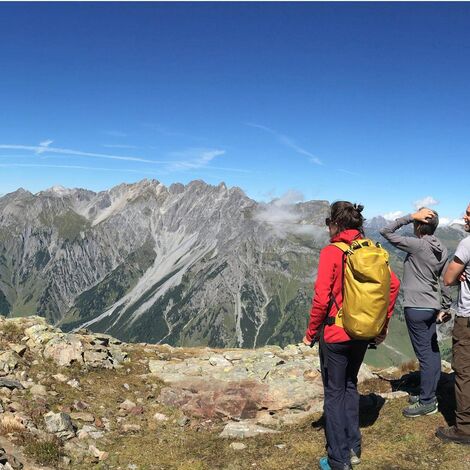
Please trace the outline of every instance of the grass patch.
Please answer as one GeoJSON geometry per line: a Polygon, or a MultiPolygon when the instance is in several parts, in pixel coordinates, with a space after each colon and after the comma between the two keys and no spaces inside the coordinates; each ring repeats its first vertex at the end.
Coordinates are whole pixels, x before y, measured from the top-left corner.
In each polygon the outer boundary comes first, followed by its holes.
{"type": "Polygon", "coordinates": [[[3,323],[2,327],[0,331],[2,335],[2,339],[11,342],[19,342],[24,335],[23,330],[13,321],[10,320],[3,323]]]}
{"type": "Polygon", "coordinates": [[[25,454],[41,465],[53,466],[53,468],[57,468],[61,458],[64,454],[62,448],[62,444],[59,438],[51,437],[50,439],[44,440],[40,440],[32,439],[24,444],[24,450],[25,454]]]}

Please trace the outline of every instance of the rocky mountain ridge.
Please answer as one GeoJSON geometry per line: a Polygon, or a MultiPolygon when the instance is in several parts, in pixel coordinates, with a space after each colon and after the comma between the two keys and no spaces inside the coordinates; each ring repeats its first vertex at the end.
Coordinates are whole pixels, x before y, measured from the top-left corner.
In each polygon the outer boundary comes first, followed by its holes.
{"type": "MultiPolygon", "coordinates": [[[[258,203],[250,199],[238,188],[228,188],[223,184],[212,186],[200,181],[166,187],[155,180],[144,180],[135,184],[123,184],[102,192],[55,187],[34,195],[22,189],[0,198],[0,313],[11,316],[38,314],[67,331],[84,328],[107,333],[126,341],[165,343],[181,346],[248,347],[276,344],[283,346],[300,341],[305,330],[320,249],[328,242],[324,219],[328,214],[328,203],[324,201],[290,202],[280,199],[267,203],[258,203]]],[[[413,356],[401,317],[400,301],[384,351],[366,359],[376,365],[402,362],[413,356]]],[[[452,227],[442,227],[438,234],[452,251],[465,233],[452,227]]],[[[366,221],[366,235],[381,241],[378,231],[387,221],[381,217],[366,221]]],[[[385,242],[391,254],[392,267],[400,276],[403,255],[385,242]]]]}
{"type": "Polygon", "coordinates": [[[100,193],[79,189],[52,188],[34,195],[22,189],[0,198],[0,313],[19,316],[37,312],[49,321],[66,329],[85,327],[108,332],[123,339],[134,341],[168,342],[172,344],[250,347],[270,343],[286,344],[298,337],[304,327],[306,307],[310,301],[312,283],[319,251],[327,236],[323,221],[328,209],[327,201],[312,201],[284,207],[281,203],[261,204],[250,199],[238,188],[229,189],[223,184],[211,186],[199,181],[167,187],[154,180],[144,180],[135,184],[123,184],[100,193]]]}

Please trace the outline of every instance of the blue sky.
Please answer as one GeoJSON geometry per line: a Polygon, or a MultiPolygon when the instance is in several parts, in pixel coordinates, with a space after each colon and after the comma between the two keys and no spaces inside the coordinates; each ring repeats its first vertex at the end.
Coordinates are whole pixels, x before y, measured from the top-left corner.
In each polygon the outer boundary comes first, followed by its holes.
{"type": "Polygon", "coordinates": [[[24,187],[34,192],[55,185],[103,190],[120,183],[154,177],[165,184],[202,179],[214,185],[224,180],[229,186],[240,186],[252,198],[265,201],[296,189],[307,199],[348,200],[364,203],[366,216],[412,210],[415,202],[426,198],[441,215],[450,218],[460,216],[469,201],[465,178],[469,171],[470,131],[470,3],[188,3],[174,4],[142,3],[0,3],[0,194],[24,187]]]}

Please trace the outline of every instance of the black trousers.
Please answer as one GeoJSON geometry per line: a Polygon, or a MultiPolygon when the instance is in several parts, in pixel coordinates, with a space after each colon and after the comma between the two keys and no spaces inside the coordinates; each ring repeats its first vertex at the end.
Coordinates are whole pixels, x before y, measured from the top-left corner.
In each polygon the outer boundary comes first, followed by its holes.
{"type": "Polygon", "coordinates": [[[404,312],[410,338],[413,348],[420,365],[420,401],[426,405],[436,400],[436,391],[441,372],[441,361],[436,332],[436,316],[438,311],[434,309],[417,309],[410,307],[405,307],[404,312]]]}
{"type": "Polygon", "coordinates": [[[359,395],[357,391],[357,375],[367,349],[368,341],[355,340],[341,343],[321,343],[320,352],[321,365],[324,390],[324,415],[326,424],[325,429],[329,465],[334,469],[338,468],[343,469],[345,464],[350,464],[350,449],[354,450],[358,456],[361,452],[361,435],[359,427],[359,395]]]}

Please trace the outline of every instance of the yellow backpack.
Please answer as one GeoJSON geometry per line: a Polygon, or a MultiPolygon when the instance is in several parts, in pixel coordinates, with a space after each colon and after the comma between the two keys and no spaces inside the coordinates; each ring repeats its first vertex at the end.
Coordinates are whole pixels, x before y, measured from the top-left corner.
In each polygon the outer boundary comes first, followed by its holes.
{"type": "Polygon", "coordinates": [[[389,303],[390,282],[389,253],[378,244],[369,239],[354,240],[351,245],[341,242],[332,243],[343,251],[345,259],[343,265],[343,304],[335,317],[334,324],[345,329],[349,336],[355,339],[371,340],[380,334],[386,322],[389,303]]]}

